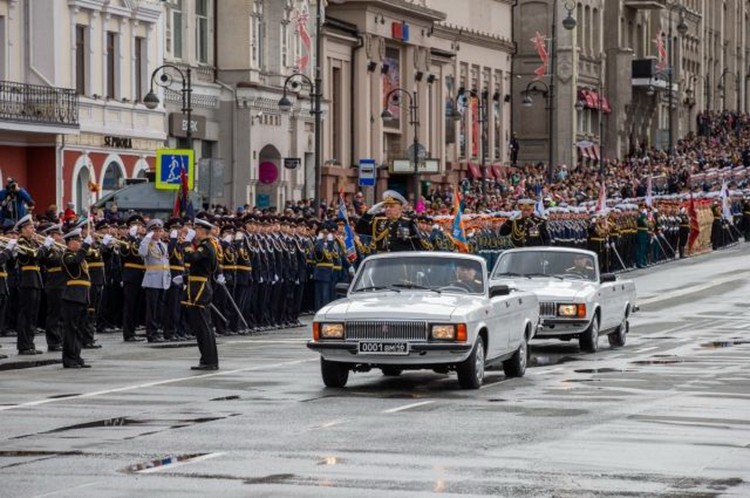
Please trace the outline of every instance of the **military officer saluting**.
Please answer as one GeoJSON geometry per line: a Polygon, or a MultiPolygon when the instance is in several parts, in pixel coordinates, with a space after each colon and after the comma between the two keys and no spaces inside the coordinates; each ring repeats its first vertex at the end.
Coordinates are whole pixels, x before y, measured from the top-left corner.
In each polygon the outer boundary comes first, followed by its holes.
{"type": "Polygon", "coordinates": [[[91,366],[84,362],[80,355],[87,324],[87,309],[89,302],[89,292],[91,284],[85,259],[88,250],[93,241],[90,235],[81,243],[81,229],[74,229],[63,236],[66,242],[67,248],[62,257],[61,265],[66,278],[66,284],[62,297],[63,337],[63,368],[87,368],[91,366]]]}
{"type": "Polygon", "coordinates": [[[392,190],[388,190],[383,193],[383,201],[370,208],[357,224],[355,231],[361,235],[371,237],[371,247],[378,252],[392,252],[421,250],[421,245],[416,223],[410,218],[403,215],[403,209],[407,202],[405,198],[397,192],[392,190]]]}
{"type": "Polygon", "coordinates": [[[517,203],[521,214],[508,220],[499,229],[499,236],[509,236],[514,247],[546,246],[550,244],[550,237],[547,228],[547,224],[545,219],[534,214],[534,210],[535,202],[530,199],[520,199],[517,203]]]}
{"type": "Polygon", "coordinates": [[[195,333],[201,357],[199,365],[191,367],[192,370],[215,370],[219,369],[218,353],[214,334],[209,325],[210,314],[208,308],[211,304],[213,297],[212,279],[218,268],[219,263],[214,245],[211,241],[211,232],[214,227],[211,223],[203,219],[195,218],[194,229],[188,230],[184,245],[184,262],[190,265],[183,304],[187,307],[188,320],[191,328],[195,333]],[[196,241],[195,246],[192,239],[196,241]]]}

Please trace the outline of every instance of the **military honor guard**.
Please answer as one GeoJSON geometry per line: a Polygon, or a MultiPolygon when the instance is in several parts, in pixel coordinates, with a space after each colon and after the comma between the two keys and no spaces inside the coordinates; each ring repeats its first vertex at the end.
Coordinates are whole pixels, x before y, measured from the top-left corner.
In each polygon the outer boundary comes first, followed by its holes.
{"type": "Polygon", "coordinates": [[[89,298],[89,292],[91,284],[85,259],[87,252],[93,241],[90,235],[81,243],[81,229],[74,229],[64,235],[67,247],[62,257],[61,265],[66,278],[65,288],[62,295],[63,339],[63,368],[87,368],[91,365],[86,364],[80,355],[83,341],[86,333],[89,298]]]}
{"type": "Polygon", "coordinates": [[[213,278],[218,268],[218,261],[215,247],[211,240],[211,232],[215,226],[203,219],[195,218],[194,229],[188,229],[183,246],[185,263],[190,265],[187,278],[183,303],[186,307],[191,329],[195,333],[201,357],[198,365],[190,368],[194,370],[217,370],[219,366],[218,353],[214,334],[211,328],[209,310],[213,297],[213,278]]]}

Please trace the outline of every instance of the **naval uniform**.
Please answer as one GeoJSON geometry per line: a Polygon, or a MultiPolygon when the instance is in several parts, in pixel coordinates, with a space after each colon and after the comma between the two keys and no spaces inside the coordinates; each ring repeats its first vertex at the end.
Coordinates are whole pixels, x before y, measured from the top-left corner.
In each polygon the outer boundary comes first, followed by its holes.
{"type": "Polygon", "coordinates": [[[18,240],[18,246],[26,248],[18,251],[17,263],[20,273],[19,298],[19,310],[17,322],[17,347],[20,352],[25,352],[35,351],[34,336],[40,307],[43,285],[39,260],[47,255],[48,249],[42,246],[35,240],[20,236],[18,240]]]}
{"type": "Polygon", "coordinates": [[[210,316],[208,308],[212,302],[213,294],[213,277],[218,268],[218,262],[216,252],[210,238],[205,238],[195,247],[189,242],[184,243],[184,261],[190,265],[184,297],[182,304],[187,307],[188,318],[190,325],[196,336],[201,357],[200,366],[213,366],[218,367],[218,353],[214,334],[209,325],[210,316]]]}
{"type": "Polygon", "coordinates": [[[89,291],[91,284],[85,259],[86,253],[89,247],[85,242],[77,252],[66,250],[62,257],[62,267],[66,277],[66,284],[62,296],[63,338],[63,367],[73,368],[84,364],[83,360],[80,355],[83,340],[85,336],[87,323],[87,309],[89,302],[89,291]]]}
{"type": "Polygon", "coordinates": [[[364,214],[357,223],[355,230],[360,235],[371,237],[370,245],[377,252],[385,252],[416,251],[421,249],[420,239],[416,223],[410,218],[403,216],[396,219],[390,219],[382,215],[364,214]]]}

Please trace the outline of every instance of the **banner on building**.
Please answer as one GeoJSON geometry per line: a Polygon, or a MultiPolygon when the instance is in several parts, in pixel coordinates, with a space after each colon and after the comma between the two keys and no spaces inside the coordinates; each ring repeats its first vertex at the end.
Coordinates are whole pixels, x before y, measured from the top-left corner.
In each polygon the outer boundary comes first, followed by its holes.
{"type": "Polygon", "coordinates": [[[549,56],[546,43],[548,42],[544,36],[537,31],[535,35],[531,40],[538,53],[542,65],[535,70],[534,71],[535,76],[534,80],[539,80],[548,74],[549,56]]]}
{"type": "Polygon", "coordinates": [[[393,47],[387,47],[385,53],[384,62],[388,70],[382,75],[383,81],[383,102],[394,118],[384,123],[385,127],[400,129],[401,108],[402,100],[400,95],[395,95],[396,98],[386,99],[390,91],[400,87],[400,49],[393,47]]]}

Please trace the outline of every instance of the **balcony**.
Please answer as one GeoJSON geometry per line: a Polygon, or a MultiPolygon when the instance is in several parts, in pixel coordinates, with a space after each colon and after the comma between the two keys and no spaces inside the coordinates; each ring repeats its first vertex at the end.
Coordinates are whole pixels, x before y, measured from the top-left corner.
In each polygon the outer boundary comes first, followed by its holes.
{"type": "Polygon", "coordinates": [[[624,6],[637,10],[655,10],[667,8],[668,4],[667,0],[624,0],[624,6]]]}
{"type": "Polygon", "coordinates": [[[11,129],[29,128],[23,125],[31,125],[32,128],[38,125],[72,129],[67,131],[58,131],[62,134],[79,128],[79,98],[75,91],[76,90],[6,81],[0,81],[0,121],[11,122],[2,128],[11,129]]]}

